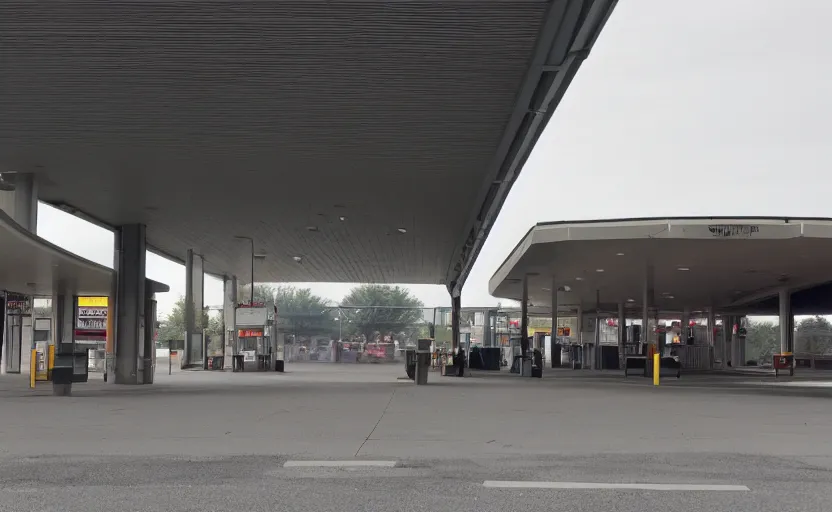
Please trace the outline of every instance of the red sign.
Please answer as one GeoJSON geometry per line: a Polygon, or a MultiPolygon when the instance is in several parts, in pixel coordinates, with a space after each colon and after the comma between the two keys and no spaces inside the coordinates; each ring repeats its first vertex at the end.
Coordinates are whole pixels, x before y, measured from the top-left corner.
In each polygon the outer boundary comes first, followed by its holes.
{"type": "Polygon", "coordinates": [[[245,330],[241,329],[239,330],[238,331],[238,337],[242,338],[245,337],[259,337],[263,336],[263,330],[245,330]]]}

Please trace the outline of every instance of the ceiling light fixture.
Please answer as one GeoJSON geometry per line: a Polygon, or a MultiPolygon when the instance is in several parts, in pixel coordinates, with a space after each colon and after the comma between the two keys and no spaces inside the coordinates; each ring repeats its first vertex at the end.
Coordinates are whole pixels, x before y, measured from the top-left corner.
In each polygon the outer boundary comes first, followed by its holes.
{"type": "Polygon", "coordinates": [[[575,280],[577,281],[581,281],[585,278],[581,277],[576,277],[575,280]]]}
{"type": "Polygon", "coordinates": [[[301,264],[303,259],[301,256],[294,256],[293,259],[296,263],[301,264]]]}
{"type": "Polygon", "coordinates": [[[400,227],[401,228],[397,228],[397,231],[402,234],[404,234],[408,231],[404,228],[400,227]]]}
{"type": "Polygon", "coordinates": [[[673,299],[676,298],[672,295],[666,295],[666,298],[669,299],[673,299]]]}
{"type": "Polygon", "coordinates": [[[624,256],[624,253],[623,252],[619,252],[615,255],[620,256],[624,256]]]}
{"type": "Polygon", "coordinates": [[[596,269],[596,272],[599,273],[603,273],[604,271],[604,269],[596,269]]]}
{"type": "Polygon", "coordinates": [[[542,287],[544,288],[540,288],[544,291],[551,291],[551,289],[549,288],[542,287]]]}
{"type": "Polygon", "coordinates": [[[319,230],[317,226],[308,226],[306,227],[307,231],[314,232],[318,232],[319,230]]]}
{"type": "Polygon", "coordinates": [[[628,303],[632,303],[636,301],[635,300],[631,298],[628,298],[627,301],[628,303]]]}
{"type": "Polygon", "coordinates": [[[339,220],[343,222],[344,221],[346,221],[347,217],[345,216],[339,216],[339,220]]]}
{"type": "Polygon", "coordinates": [[[688,267],[678,267],[677,270],[680,271],[688,271],[691,269],[688,267]]]}

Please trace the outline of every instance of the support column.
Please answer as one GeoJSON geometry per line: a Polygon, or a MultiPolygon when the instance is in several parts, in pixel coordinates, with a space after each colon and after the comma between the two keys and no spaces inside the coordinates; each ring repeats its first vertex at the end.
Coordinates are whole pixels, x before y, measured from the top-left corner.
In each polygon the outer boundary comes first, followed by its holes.
{"type": "Polygon", "coordinates": [[[654,292],[653,287],[653,270],[652,266],[648,266],[645,275],[642,302],[642,343],[653,344],[653,337],[650,332],[649,325],[650,327],[650,308],[652,305],[654,292]]]}
{"type": "MultiPolygon", "coordinates": [[[[232,356],[237,353],[236,346],[236,318],[235,314],[237,302],[237,292],[238,284],[236,276],[229,277],[225,276],[224,281],[223,323],[224,333],[224,368],[232,368],[232,356]]],[[[277,327],[275,326],[273,335],[276,335],[277,327]]]]}
{"type": "Polygon", "coordinates": [[[618,350],[619,368],[624,368],[626,335],[626,325],[625,306],[623,302],[618,303],[618,350]]]}
{"type": "Polygon", "coordinates": [[[685,345],[687,344],[688,338],[690,319],[690,308],[686,307],[683,310],[680,323],[681,327],[680,340],[680,344],[685,345]]]}
{"type": "Polygon", "coordinates": [[[185,265],[186,269],[185,321],[185,335],[182,363],[183,367],[203,366],[205,357],[203,342],[203,334],[204,280],[204,262],[202,256],[195,254],[193,250],[189,249],[186,255],[185,265]]]}
{"type": "Polygon", "coordinates": [[[780,353],[792,352],[793,324],[793,320],[791,304],[791,294],[789,290],[784,288],[779,291],[779,315],[780,337],[780,353]]]}
{"type": "Polygon", "coordinates": [[[36,234],[38,203],[38,189],[35,175],[30,173],[7,173],[2,175],[3,181],[13,184],[15,190],[9,191],[0,191],[0,209],[4,210],[12,219],[25,229],[36,234]]]}
{"type": "Polygon", "coordinates": [[[528,329],[528,276],[524,274],[523,282],[521,310],[521,320],[520,324],[521,334],[521,355],[525,358],[528,354],[529,350],[528,329]]]}
{"type": "Polygon", "coordinates": [[[53,294],[52,299],[52,308],[54,331],[53,341],[56,354],[65,353],[72,353],[74,350],[74,329],[75,307],[76,298],[73,292],[68,290],[64,290],[53,294]]]}
{"type": "Polygon", "coordinates": [[[556,278],[553,275],[551,285],[551,305],[552,309],[551,316],[551,328],[549,352],[550,362],[552,368],[560,366],[560,359],[561,355],[559,351],[555,354],[555,349],[557,342],[558,316],[559,312],[558,287],[556,278]]]}
{"type": "Polygon", "coordinates": [[[453,356],[455,357],[460,345],[460,324],[461,302],[461,296],[452,296],[451,326],[452,328],[452,346],[453,356]]]}
{"type": "Polygon", "coordinates": [[[115,233],[116,263],[115,267],[117,279],[115,308],[116,312],[115,335],[115,373],[114,378],[116,384],[141,384],[145,382],[147,360],[145,348],[146,342],[146,329],[154,327],[146,325],[147,294],[146,289],[146,255],[145,226],[140,224],[120,226],[115,233]]]}

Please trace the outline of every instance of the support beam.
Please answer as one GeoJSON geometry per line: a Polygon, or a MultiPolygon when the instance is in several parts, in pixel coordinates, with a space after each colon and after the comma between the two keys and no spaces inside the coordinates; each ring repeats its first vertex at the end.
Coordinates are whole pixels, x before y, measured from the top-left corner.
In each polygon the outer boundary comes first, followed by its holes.
{"type": "Polygon", "coordinates": [[[122,226],[116,230],[115,237],[117,285],[116,302],[115,371],[115,384],[143,384],[152,368],[144,369],[152,359],[152,354],[146,354],[146,329],[154,327],[146,325],[147,302],[146,281],[146,251],[145,226],[138,224],[122,226]]]}
{"type": "Polygon", "coordinates": [[[229,277],[225,276],[224,281],[223,320],[224,332],[224,368],[232,368],[232,356],[237,353],[236,344],[236,319],[235,315],[236,305],[238,303],[237,296],[238,284],[236,276],[229,277]]]}
{"type": "Polygon", "coordinates": [[[523,282],[520,329],[521,331],[521,355],[525,358],[528,354],[529,349],[528,328],[528,276],[524,274],[523,282]]]}
{"type": "Polygon", "coordinates": [[[452,313],[451,317],[452,337],[452,349],[454,357],[460,345],[460,331],[461,297],[458,295],[452,297],[452,313]]]}
{"type": "Polygon", "coordinates": [[[555,349],[557,342],[558,318],[559,313],[558,288],[557,279],[553,275],[551,285],[551,305],[552,309],[551,316],[551,330],[549,351],[551,352],[549,355],[551,363],[551,367],[559,366],[561,353],[555,353],[555,349]]]}
{"type": "Polygon", "coordinates": [[[791,352],[793,333],[793,318],[791,304],[791,291],[782,287],[779,292],[779,315],[780,337],[780,353],[791,352]]]}
{"type": "Polygon", "coordinates": [[[204,328],[202,324],[204,301],[204,261],[201,255],[195,254],[193,250],[189,249],[186,255],[185,265],[186,269],[185,320],[185,338],[182,365],[184,367],[203,366],[205,357],[202,337],[204,328]]]}
{"type": "Polygon", "coordinates": [[[14,190],[8,191],[0,191],[0,209],[4,210],[17,224],[32,233],[36,233],[37,227],[38,199],[38,187],[35,175],[30,173],[15,173],[13,174],[3,174],[3,180],[14,185],[14,190]]]}
{"type": "Polygon", "coordinates": [[[624,368],[626,335],[626,325],[625,306],[623,302],[618,303],[618,342],[619,364],[619,368],[624,368]]]}

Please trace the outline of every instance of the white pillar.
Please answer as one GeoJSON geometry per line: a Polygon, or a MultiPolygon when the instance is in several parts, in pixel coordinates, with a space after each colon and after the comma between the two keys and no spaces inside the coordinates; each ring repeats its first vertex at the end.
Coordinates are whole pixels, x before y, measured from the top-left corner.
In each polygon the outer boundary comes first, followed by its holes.
{"type": "Polygon", "coordinates": [[[779,291],[779,315],[780,337],[780,353],[791,352],[791,339],[793,334],[791,331],[792,327],[791,308],[791,294],[789,290],[784,288],[779,291]]]}

